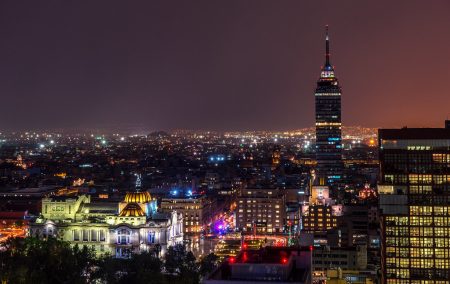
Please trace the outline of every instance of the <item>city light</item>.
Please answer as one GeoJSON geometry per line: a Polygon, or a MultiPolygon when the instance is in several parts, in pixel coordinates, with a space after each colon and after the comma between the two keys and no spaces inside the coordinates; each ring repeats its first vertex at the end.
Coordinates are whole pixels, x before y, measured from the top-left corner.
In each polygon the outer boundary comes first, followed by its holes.
{"type": "Polygon", "coordinates": [[[307,5],[294,1],[229,1],[201,3],[132,3],[61,2],[50,6],[35,0],[26,6],[10,2],[2,5],[1,56],[3,117],[0,135],[0,229],[1,283],[154,283],[288,283],[331,284],[335,283],[450,284],[450,120],[438,121],[449,114],[450,97],[447,90],[450,37],[444,36],[450,28],[449,4],[439,1],[408,4],[395,2],[349,4],[315,1],[307,5]],[[332,22],[332,26],[317,26],[324,21],[332,22]]]}

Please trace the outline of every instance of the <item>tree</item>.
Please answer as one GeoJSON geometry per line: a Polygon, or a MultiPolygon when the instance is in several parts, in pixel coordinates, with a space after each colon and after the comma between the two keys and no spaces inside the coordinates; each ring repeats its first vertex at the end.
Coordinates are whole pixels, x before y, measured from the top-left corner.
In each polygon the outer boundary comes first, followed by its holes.
{"type": "Polygon", "coordinates": [[[128,259],[120,259],[107,255],[97,258],[94,251],[85,246],[81,247],[77,245],[72,247],[69,243],[50,238],[45,240],[31,237],[23,239],[11,239],[4,245],[4,249],[0,249],[0,280],[4,280],[8,283],[72,283],[76,284],[89,283],[137,283],[174,284],[178,283],[195,284],[199,283],[200,277],[199,271],[206,273],[212,269],[217,257],[210,254],[198,264],[192,252],[187,251],[183,245],[177,245],[168,249],[163,263],[155,251],[134,254],[128,259]]]}
{"type": "Polygon", "coordinates": [[[167,283],[163,274],[162,273],[162,261],[152,252],[143,252],[139,254],[132,254],[131,258],[125,259],[114,258],[108,255],[101,258],[98,263],[98,267],[95,273],[95,279],[103,283],[151,283],[160,284],[167,283]]]}
{"type": "Polygon", "coordinates": [[[204,276],[211,272],[218,266],[219,262],[219,257],[213,253],[211,253],[202,258],[199,264],[199,271],[201,276],[204,276]]]}
{"type": "Polygon", "coordinates": [[[13,239],[8,241],[5,246],[6,249],[0,253],[1,273],[2,278],[11,283],[89,283],[91,272],[95,264],[95,253],[86,247],[80,249],[76,246],[72,248],[67,242],[59,241],[53,238],[42,240],[32,237],[23,239],[13,239]]]}
{"type": "Polygon", "coordinates": [[[199,279],[198,266],[194,255],[186,250],[185,246],[179,244],[168,248],[165,257],[164,269],[173,277],[170,278],[178,283],[198,283],[199,279]]]}

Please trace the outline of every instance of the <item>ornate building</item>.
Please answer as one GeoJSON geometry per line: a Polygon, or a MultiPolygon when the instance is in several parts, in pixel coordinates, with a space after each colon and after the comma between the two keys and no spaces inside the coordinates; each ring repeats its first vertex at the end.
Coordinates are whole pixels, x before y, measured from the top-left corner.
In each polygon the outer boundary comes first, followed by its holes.
{"type": "Polygon", "coordinates": [[[327,26],[326,35],[326,57],[325,64],[322,68],[315,92],[316,134],[316,152],[318,179],[320,185],[331,185],[342,179],[343,171],[342,152],[341,117],[341,89],[335,76],[334,69],[330,62],[330,55],[328,31],[327,26]]]}
{"type": "Polygon", "coordinates": [[[57,196],[42,199],[42,211],[40,217],[30,224],[29,235],[44,238],[51,236],[74,244],[86,245],[94,249],[98,254],[109,253],[121,258],[128,257],[133,253],[137,253],[155,248],[164,254],[167,247],[182,242],[183,236],[183,215],[175,211],[167,213],[158,213],[156,203],[149,193],[136,191],[127,193],[123,201],[119,203],[97,202],[91,202],[91,197],[87,195],[80,195],[75,197],[57,196]]]}

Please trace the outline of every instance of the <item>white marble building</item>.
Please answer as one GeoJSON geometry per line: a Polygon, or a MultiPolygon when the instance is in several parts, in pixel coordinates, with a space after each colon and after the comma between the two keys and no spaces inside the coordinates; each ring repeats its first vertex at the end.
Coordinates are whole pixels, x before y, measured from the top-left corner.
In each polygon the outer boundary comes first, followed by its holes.
{"type": "Polygon", "coordinates": [[[156,200],[153,200],[148,192],[128,192],[124,201],[119,203],[97,202],[91,202],[90,196],[82,195],[74,197],[58,196],[42,199],[42,215],[30,224],[29,235],[44,238],[50,236],[81,246],[85,245],[94,249],[99,254],[108,253],[117,257],[128,257],[132,254],[157,248],[162,256],[165,252],[167,247],[182,242],[183,238],[183,215],[175,211],[168,213],[157,213],[156,200]]]}

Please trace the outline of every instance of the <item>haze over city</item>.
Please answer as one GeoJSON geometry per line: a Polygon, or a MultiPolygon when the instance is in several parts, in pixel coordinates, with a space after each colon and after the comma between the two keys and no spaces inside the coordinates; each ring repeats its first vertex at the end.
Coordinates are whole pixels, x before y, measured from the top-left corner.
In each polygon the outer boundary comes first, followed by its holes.
{"type": "Polygon", "coordinates": [[[394,1],[257,1],[153,1],[145,2],[101,1],[48,1],[3,1],[0,5],[0,90],[3,108],[0,114],[0,129],[9,130],[132,127],[147,130],[165,130],[182,129],[227,131],[244,130],[291,130],[314,126],[314,86],[323,61],[324,51],[323,38],[325,24],[330,26],[331,60],[342,87],[343,125],[375,127],[427,126],[442,127],[442,122],[449,114],[450,96],[445,92],[450,74],[449,64],[450,22],[448,1],[394,1]]]}
{"type": "Polygon", "coordinates": [[[300,0],[96,1],[1,1],[0,5],[0,92],[3,106],[0,117],[0,283],[58,283],[227,284],[450,284],[450,98],[447,84],[450,78],[450,29],[450,1],[304,1],[300,0]]]}

